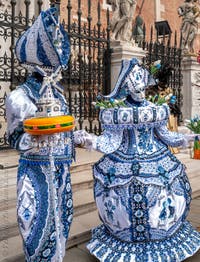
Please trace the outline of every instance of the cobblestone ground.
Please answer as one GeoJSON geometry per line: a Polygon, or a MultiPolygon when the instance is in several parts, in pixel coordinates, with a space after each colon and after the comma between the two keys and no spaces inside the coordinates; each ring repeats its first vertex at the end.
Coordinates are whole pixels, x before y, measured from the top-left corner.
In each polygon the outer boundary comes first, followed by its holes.
{"type": "MultiPolygon", "coordinates": [[[[98,260],[94,257],[90,255],[85,246],[87,244],[85,243],[81,245],[78,245],[77,247],[67,250],[64,262],[72,262],[70,261],[79,262],[97,262],[98,260]]],[[[200,231],[200,196],[192,200],[190,213],[188,219],[197,230],[200,231]]],[[[199,251],[192,257],[184,261],[186,262],[200,262],[200,251],[199,251]]]]}

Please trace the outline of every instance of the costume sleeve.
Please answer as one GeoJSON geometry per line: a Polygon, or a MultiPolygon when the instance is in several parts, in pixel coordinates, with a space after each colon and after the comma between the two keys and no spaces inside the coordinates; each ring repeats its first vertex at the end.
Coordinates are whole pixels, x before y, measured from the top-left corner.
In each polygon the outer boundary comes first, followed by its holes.
{"type": "Polygon", "coordinates": [[[165,125],[162,125],[162,126],[155,128],[157,137],[161,139],[165,144],[169,146],[176,147],[184,145],[186,143],[184,135],[176,132],[173,132],[169,131],[165,125]]]}
{"type": "Polygon", "coordinates": [[[104,130],[103,134],[99,136],[94,136],[93,142],[92,144],[92,148],[103,153],[108,154],[113,152],[117,150],[120,146],[122,141],[123,135],[123,129],[118,129],[117,127],[110,130],[104,130]]]}
{"type": "Polygon", "coordinates": [[[91,150],[96,150],[101,152],[107,154],[111,153],[117,150],[121,144],[123,135],[123,129],[112,128],[112,130],[108,129],[110,130],[105,129],[102,135],[98,136],[94,135],[95,134],[90,134],[83,130],[74,131],[74,141],[76,145],[81,145],[85,147],[86,149],[91,150]]]}
{"type": "Polygon", "coordinates": [[[20,88],[18,88],[10,93],[6,100],[6,108],[7,126],[7,130],[8,140],[11,146],[12,147],[18,150],[23,151],[30,149],[30,144],[31,136],[25,133],[23,127],[23,122],[26,118],[33,117],[35,114],[37,108],[36,107],[32,102],[26,95],[24,91],[20,88]]]}

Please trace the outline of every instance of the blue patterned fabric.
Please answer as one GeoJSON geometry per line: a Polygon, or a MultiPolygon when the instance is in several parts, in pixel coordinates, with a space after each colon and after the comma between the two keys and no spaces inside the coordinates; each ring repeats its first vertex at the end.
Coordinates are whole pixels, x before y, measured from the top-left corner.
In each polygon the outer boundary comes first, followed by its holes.
{"type": "Polygon", "coordinates": [[[27,157],[23,155],[20,160],[18,171],[17,187],[18,189],[18,198],[17,211],[19,228],[23,239],[26,261],[34,262],[45,261],[61,261],[65,253],[65,243],[68,237],[69,230],[72,220],[73,210],[71,184],[69,169],[70,160],[65,157],[60,157],[59,159],[55,159],[55,171],[51,169],[50,162],[48,157],[44,157],[42,162],[39,156],[31,156],[27,157]]]}
{"type": "Polygon", "coordinates": [[[87,246],[91,253],[97,257],[101,261],[108,261],[116,262],[114,261],[134,262],[132,261],[139,262],[169,262],[182,261],[196,253],[200,244],[200,240],[199,233],[196,232],[188,222],[184,222],[176,233],[162,241],[144,242],[137,242],[129,243],[123,242],[113,236],[103,225],[98,227],[93,230],[93,239],[87,246]]]}
{"type": "Polygon", "coordinates": [[[40,66],[53,68],[55,69],[60,66],[66,66],[68,62],[70,53],[70,46],[67,34],[61,24],[58,23],[58,20],[55,14],[57,9],[52,8],[46,11],[42,11],[34,23],[18,40],[16,44],[16,54],[19,61],[24,64],[38,65],[40,66]]]}
{"type": "Polygon", "coordinates": [[[165,119],[167,121],[169,117],[169,109],[167,105],[165,104],[161,106],[154,106],[154,105],[150,103],[146,103],[146,105],[144,106],[137,106],[118,108],[101,109],[99,118],[102,124],[108,127],[112,126],[114,127],[117,123],[117,127],[125,126],[130,125],[132,128],[134,124],[138,126],[138,124],[141,124],[141,126],[148,125],[152,125],[152,123],[155,127],[157,123],[163,125],[165,119]]]}
{"type": "Polygon", "coordinates": [[[189,210],[191,199],[191,188],[185,171],[185,167],[169,150],[168,146],[181,146],[184,142],[184,135],[169,131],[166,127],[169,115],[169,110],[167,105],[158,106],[141,99],[134,101],[134,95],[144,91],[143,86],[147,85],[146,73],[142,74],[140,89],[135,88],[134,77],[138,77],[133,70],[135,59],[124,63],[116,85],[116,87],[110,96],[118,98],[126,87],[130,94],[126,94],[124,102],[127,107],[101,109],[99,117],[104,130],[102,135],[95,138],[95,148],[105,154],[93,167],[94,185],[94,195],[102,225],[93,230],[92,239],[87,246],[90,252],[103,262],[131,262],[175,262],[182,261],[196,252],[200,247],[200,235],[186,220],[189,210]]]}
{"type": "MultiPolygon", "coordinates": [[[[24,132],[23,125],[24,119],[34,117],[37,111],[37,102],[40,97],[40,90],[43,83],[32,75],[20,86],[7,97],[6,103],[8,126],[8,138],[11,146],[18,150],[20,154],[17,183],[17,213],[19,229],[23,240],[26,261],[30,262],[55,261],[62,261],[65,254],[65,249],[73,214],[73,207],[70,174],[69,169],[74,155],[73,136],[72,132],[62,133],[58,133],[50,135],[32,136],[24,132]],[[52,147],[49,144],[54,143],[52,147]]],[[[52,96],[59,101],[63,113],[68,114],[68,109],[64,96],[58,90],[52,86],[52,96]]]]}
{"type": "Polygon", "coordinates": [[[42,11],[34,23],[18,40],[16,46],[16,54],[19,61],[30,69],[28,79],[9,94],[6,100],[7,132],[9,144],[20,152],[20,156],[17,183],[17,214],[19,229],[23,240],[25,257],[27,262],[36,262],[53,261],[60,262],[64,259],[66,244],[73,215],[73,207],[70,174],[69,171],[70,165],[74,156],[74,149],[73,136],[72,132],[63,132],[47,135],[39,135],[35,136],[25,132],[23,126],[24,120],[35,117],[50,117],[68,115],[68,109],[62,87],[58,84],[61,77],[60,71],[62,67],[66,67],[69,59],[70,51],[69,41],[67,35],[55,14],[57,9],[52,8],[46,11],[42,11]]]}

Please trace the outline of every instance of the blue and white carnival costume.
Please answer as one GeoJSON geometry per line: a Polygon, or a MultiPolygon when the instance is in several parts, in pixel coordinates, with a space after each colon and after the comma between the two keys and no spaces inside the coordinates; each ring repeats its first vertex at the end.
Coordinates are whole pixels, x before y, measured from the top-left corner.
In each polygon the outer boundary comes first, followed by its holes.
{"type": "Polygon", "coordinates": [[[56,106],[51,108],[46,115],[64,115],[68,113],[68,110],[64,96],[61,91],[62,87],[58,85],[59,77],[59,67],[66,66],[69,58],[70,52],[69,42],[66,34],[54,15],[56,10],[50,9],[41,13],[31,28],[30,28],[21,36],[16,45],[16,53],[19,61],[27,66],[31,74],[24,83],[17,87],[8,97],[6,103],[7,111],[8,133],[8,138],[11,146],[20,151],[20,156],[17,181],[17,213],[19,229],[22,236],[26,261],[34,262],[38,261],[62,261],[65,253],[65,246],[68,235],[73,213],[72,195],[69,168],[74,154],[72,133],[59,133],[51,135],[32,136],[23,132],[23,120],[39,115],[37,103],[42,101],[46,95],[50,96],[48,102],[56,103],[56,106]]]}
{"type": "Polygon", "coordinates": [[[150,84],[152,80],[147,70],[138,64],[136,58],[130,61],[123,61],[122,68],[116,86],[110,95],[105,99],[118,99],[125,98],[126,107],[116,108],[108,108],[100,110],[100,118],[104,131],[100,137],[93,136],[89,141],[89,136],[85,140],[88,147],[101,151],[106,154],[93,166],[94,184],[94,195],[102,224],[93,230],[92,239],[87,246],[90,252],[101,261],[112,262],[151,262],[166,261],[170,262],[181,261],[194,254],[200,247],[200,234],[186,221],[191,199],[191,188],[186,174],[184,165],[171,153],[167,146],[177,147],[185,143],[184,135],[170,132],[166,127],[169,115],[168,105],[157,106],[144,99],[144,89],[150,84]]]}

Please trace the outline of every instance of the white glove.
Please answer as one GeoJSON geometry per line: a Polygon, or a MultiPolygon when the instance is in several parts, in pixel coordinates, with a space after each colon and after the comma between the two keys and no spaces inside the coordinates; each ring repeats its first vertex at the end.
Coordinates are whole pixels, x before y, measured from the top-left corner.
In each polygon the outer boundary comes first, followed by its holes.
{"type": "Polygon", "coordinates": [[[87,132],[84,130],[77,130],[79,131],[74,131],[74,142],[76,145],[80,145],[80,146],[84,147],[89,150],[92,150],[93,146],[93,140],[95,139],[95,135],[92,135],[87,132]]]}
{"type": "Polygon", "coordinates": [[[184,141],[182,146],[184,147],[188,147],[189,146],[189,142],[191,142],[195,140],[195,137],[198,137],[200,140],[200,134],[185,134],[184,137],[184,141]]]}

